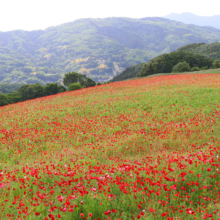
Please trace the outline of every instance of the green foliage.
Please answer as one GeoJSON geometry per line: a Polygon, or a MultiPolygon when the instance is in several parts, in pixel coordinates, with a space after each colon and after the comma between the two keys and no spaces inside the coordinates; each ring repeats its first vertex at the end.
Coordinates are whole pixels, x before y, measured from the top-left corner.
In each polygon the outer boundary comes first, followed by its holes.
{"type": "Polygon", "coordinates": [[[70,85],[69,83],[68,90],[69,91],[78,90],[82,88],[82,86],[78,83],[71,83],[70,85]]]}
{"type": "Polygon", "coordinates": [[[118,75],[117,75],[110,81],[113,82],[120,81],[133,78],[137,77],[137,75],[140,71],[142,68],[144,64],[145,63],[142,63],[128,67],[118,75]]]}
{"type": "MultiPolygon", "coordinates": [[[[171,73],[174,66],[180,63],[184,62],[188,63],[190,68],[196,67],[201,68],[205,67],[210,68],[212,65],[213,61],[212,59],[199,54],[195,54],[191,52],[181,51],[178,50],[170,53],[161,55],[153,59],[149,62],[144,64],[138,76],[142,77],[158,73],[171,73]]],[[[181,65],[183,64],[179,64],[179,68],[181,65]]]]}
{"type": "Polygon", "coordinates": [[[0,83],[0,93],[6,94],[7,93],[11,93],[15,91],[20,87],[25,84],[23,83],[0,83]]]}
{"type": "Polygon", "coordinates": [[[208,70],[210,68],[207,66],[205,66],[200,69],[204,70],[208,70]]]}
{"type": "Polygon", "coordinates": [[[92,87],[96,85],[95,81],[91,79],[86,77],[86,75],[83,75],[79,74],[79,82],[81,86],[85,88],[90,87],[92,87]]]}
{"type": "Polygon", "coordinates": [[[59,92],[59,88],[57,83],[48,83],[50,84],[46,84],[46,86],[44,88],[44,95],[48,96],[49,95],[57,94],[59,92]]]}
{"type": "Polygon", "coordinates": [[[78,83],[82,86],[80,87],[88,88],[86,87],[91,87],[96,85],[95,81],[94,81],[91,79],[86,77],[86,75],[81,74],[74,72],[70,72],[66,74],[65,75],[65,76],[63,80],[63,84],[68,87],[70,84],[74,83],[78,83]]]}
{"type": "Polygon", "coordinates": [[[7,100],[8,98],[9,103],[15,103],[23,101],[23,99],[21,93],[20,93],[17,91],[13,92],[8,94],[6,94],[7,100]]]}
{"type": "Polygon", "coordinates": [[[78,83],[79,81],[79,74],[75,72],[70,72],[64,75],[66,76],[63,78],[63,84],[68,87],[70,84],[74,83],[78,83]]]}
{"type": "Polygon", "coordinates": [[[56,83],[50,83],[45,86],[43,86],[39,84],[25,84],[21,86],[20,87],[17,91],[12,91],[14,92],[3,95],[5,94],[0,93],[0,106],[19,102],[36,98],[42,97],[46,95],[51,95],[67,91],[65,87],[56,83]]]}
{"type": "MultiPolygon", "coordinates": [[[[85,74],[90,78],[96,81],[107,81],[123,71],[126,68],[135,64],[146,62],[161,54],[168,53],[178,48],[190,43],[200,43],[202,42],[211,43],[215,41],[220,41],[220,31],[209,27],[197,27],[193,25],[187,25],[182,23],[161,18],[146,18],[142,19],[120,18],[108,18],[104,19],[82,19],[55,27],[49,28],[43,31],[18,31],[4,32],[0,33],[0,82],[17,82],[38,83],[42,84],[60,81],[63,77],[59,73],[68,72],[77,72],[85,74]],[[99,65],[105,65],[104,69],[99,65]]],[[[205,54],[213,59],[220,59],[220,50],[217,42],[211,49],[213,52],[205,54]]],[[[199,48],[197,53],[203,53],[199,48]]],[[[201,44],[201,48],[206,46],[201,44]]]]}
{"type": "Polygon", "coordinates": [[[25,81],[25,82],[29,84],[42,84],[43,86],[44,82],[36,77],[31,77],[29,78],[25,81]]]}
{"type": "Polygon", "coordinates": [[[44,81],[47,80],[47,74],[46,76],[45,72],[41,71],[38,72],[34,75],[39,79],[44,81]]]}
{"type": "Polygon", "coordinates": [[[41,97],[44,95],[44,87],[42,85],[38,84],[28,84],[21,86],[18,90],[19,94],[20,93],[22,97],[22,98],[24,101],[27,100],[36,98],[41,97]]]}
{"type": "Polygon", "coordinates": [[[185,62],[180,62],[174,66],[173,65],[172,72],[174,73],[183,72],[187,72],[191,70],[190,65],[189,67],[189,63],[188,63],[184,61],[185,62]]]}
{"type": "Polygon", "coordinates": [[[66,88],[64,86],[60,85],[58,87],[58,93],[61,93],[66,91],[66,88]]]}
{"type": "Polygon", "coordinates": [[[191,71],[199,71],[201,69],[198,67],[195,67],[191,68],[191,71]]]}
{"type": "Polygon", "coordinates": [[[216,68],[220,68],[220,60],[215,60],[213,63],[213,67],[216,68]]]}
{"type": "Polygon", "coordinates": [[[192,52],[194,53],[203,55],[208,57],[214,60],[220,60],[220,44],[219,42],[215,42],[210,44],[200,43],[196,43],[187,45],[178,49],[178,51],[183,51],[192,52]]]}
{"type": "Polygon", "coordinates": [[[9,104],[9,100],[8,99],[4,94],[0,93],[0,106],[3,106],[9,104]]]}

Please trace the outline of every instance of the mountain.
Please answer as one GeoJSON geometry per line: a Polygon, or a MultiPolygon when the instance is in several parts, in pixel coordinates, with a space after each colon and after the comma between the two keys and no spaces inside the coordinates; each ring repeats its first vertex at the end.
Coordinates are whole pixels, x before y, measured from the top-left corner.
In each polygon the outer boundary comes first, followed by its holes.
{"type": "Polygon", "coordinates": [[[179,14],[175,13],[172,13],[168,15],[163,17],[171,20],[182,22],[186,24],[192,24],[200,26],[210,26],[215,28],[220,29],[220,15],[210,16],[200,16],[187,12],[179,14]]]}
{"type": "Polygon", "coordinates": [[[216,41],[220,41],[220,30],[209,27],[200,27],[193,25],[189,25],[163,18],[153,17],[140,19],[122,18],[90,19],[81,19],[44,30],[32,31],[31,32],[19,30],[7,32],[0,32],[0,82],[14,82],[41,83],[61,81],[66,72],[74,71],[85,74],[96,81],[106,81],[112,78],[121,72],[126,68],[132,65],[148,61],[157,56],[164,53],[168,53],[178,48],[191,43],[210,43],[216,41]]]}

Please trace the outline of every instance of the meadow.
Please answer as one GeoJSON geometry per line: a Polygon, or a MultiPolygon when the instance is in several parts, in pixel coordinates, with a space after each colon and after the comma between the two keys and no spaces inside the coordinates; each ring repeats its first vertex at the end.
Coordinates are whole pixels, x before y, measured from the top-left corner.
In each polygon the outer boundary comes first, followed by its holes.
{"type": "Polygon", "coordinates": [[[0,107],[0,219],[26,219],[30,220],[69,219],[126,220],[130,219],[163,220],[220,219],[220,159],[219,155],[220,145],[220,74],[193,74],[158,76],[113,83],[45,97],[0,107]]]}

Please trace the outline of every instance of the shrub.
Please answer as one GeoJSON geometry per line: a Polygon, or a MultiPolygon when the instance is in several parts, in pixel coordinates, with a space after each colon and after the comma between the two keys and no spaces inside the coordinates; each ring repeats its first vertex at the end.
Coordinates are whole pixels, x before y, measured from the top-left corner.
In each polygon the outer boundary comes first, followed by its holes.
{"type": "Polygon", "coordinates": [[[173,67],[172,71],[173,73],[184,72],[190,71],[191,67],[190,69],[189,63],[188,63],[184,61],[185,62],[180,62],[173,67]]]}
{"type": "Polygon", "coordinates": [[[206,67],[202,67],[202,70],[208,70],[208,66],[204,66],[206,67]]]}
{"type": "Polygon", "coordinates": [[[78,90],[82,88],[80,84],[78,83],[73,83],[68,86],[68,91],[78,90]]]}
{"type": "Polygon", "coordinates": [[[66,88],[64,86],[60,85],[58,87],[59,93],[65,92],[66,90],[66,88]]]}
{"type": "Polygon", "coordinates": [[[198,67],[194,67],[190,70],[193,71],[199,71],[201,69],[198,67]]]}
{"type": "Polygon", "coordinates": [[[215,60],[213,63],[213,68],[220,68],[220,60],[215,60]]]}

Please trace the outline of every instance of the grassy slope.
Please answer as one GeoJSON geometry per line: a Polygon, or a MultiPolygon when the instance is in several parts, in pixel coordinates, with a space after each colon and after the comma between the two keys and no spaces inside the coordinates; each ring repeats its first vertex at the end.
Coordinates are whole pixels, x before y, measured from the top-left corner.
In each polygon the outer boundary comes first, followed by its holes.
{"type": "Polygon", "coordinates": [[[1,147],[0,154],[1,159],[0,168],[0,204],[3,210],[0,214],[0,219],[6,219],[6,214],[14,215],[11,219],[22,218],[27,215],[26,219],[44,219],[45,216],[54,215],[56,219],[61,215],[61,219],[80,219],[84,215],[90,219],[106,219],[109,215],[110,219],[131,219],[132,217],[142,219],[165,219],[169,216],[178,219],[200,219],[204,216],[211,214],[213,219],[218,219],[219,201],[219,178],[220,110],[219,100],[220,86],[220,74],[188,74],[180,75],[160,76],[120,82],[42,98],[0,108],[1,125],[0,138],[1,147]],[[19,215],[19,210],[24,212],[19,215]]]}
{"type": "MultiPolygon", "coordinates": [[[[141,19],[119,18],[108,18],[104,19],[82,19],[69,23],[49,28],[44,31],[31,31],[33,32],[22,31],[0,32],[0,81],[11,82],[15,80],[20,81],[24,81],[31,77],[35,77],[36,72],[43,71],[47,74],[61,74],[70,71],[80,71],[97,80],[106,80],[113,76],[121,71],[120,67],[125,68],[136,63],[145,62],[162,53],[167,53],[187,44],[204,42],[208,43],[220,41],[220,30],[208,27],[198,27],[194,25],[187,25],[182,23],[161,18],[147,18],[141,19]],[[106,66],[102,68],[100,66],[103,62],[106,66]]],[[[62,76],[57,75],[56,80],[62,76]]]]}

